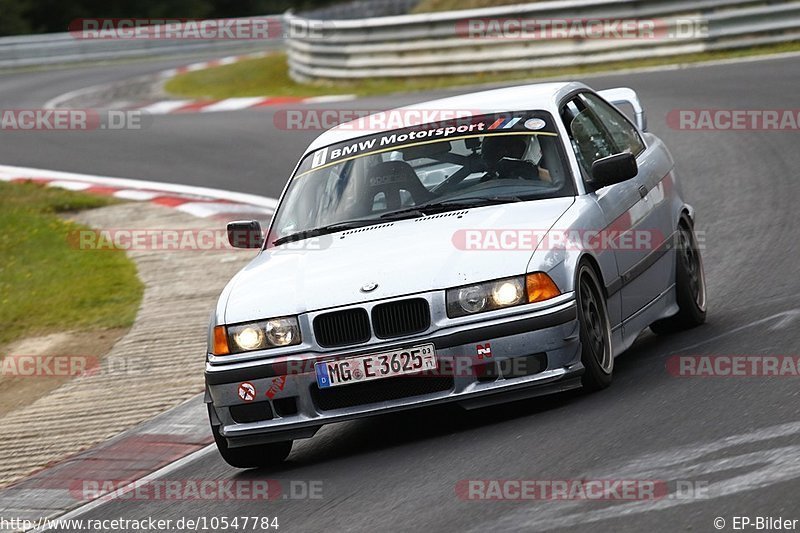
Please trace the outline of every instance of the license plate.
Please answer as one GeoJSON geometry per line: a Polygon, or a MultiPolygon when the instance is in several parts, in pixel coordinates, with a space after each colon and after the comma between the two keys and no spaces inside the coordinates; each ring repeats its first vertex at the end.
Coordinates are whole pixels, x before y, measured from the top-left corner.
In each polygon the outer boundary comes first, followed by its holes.
{"type": "Polygon", "coordinates": [[[437,368],[434,345],[429,343],[410,348],[331,361],[316,363],[315,368],[317,383],[320,388],[325,388],[368,381],[396,376],[416,373],[437,368]]]}

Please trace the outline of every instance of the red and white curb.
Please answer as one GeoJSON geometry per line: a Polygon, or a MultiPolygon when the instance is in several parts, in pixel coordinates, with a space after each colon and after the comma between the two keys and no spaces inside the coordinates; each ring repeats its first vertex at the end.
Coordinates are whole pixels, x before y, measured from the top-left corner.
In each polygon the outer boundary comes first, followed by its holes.
{"type": "Polygon", "coordinates": [[[232,64],[245,60],[255,59],[265,57],[273,52],[258,52],[254,53],[231,56],[221,58],[198,62],[183,66],[162,71],[158,74],[160,78],[170,78],[176,75],[232,64]]]}
{"type": "Polygon", "coordinates": [[[144,201],[173,208],[200,218],[244,218],[251,217],[261,219],[270,217],[277,206],[277,199],[211,188],[123,178],[91,175],[22,167],[0,165],[0,181],[16,182],[21,181],[32,181],[45,184],[49,187],[56,187],[93,194],[104,195],[131,201],[144,201]]]}
{"type": "Polygon", "coordinates": [[[40,525],[29,531],[44,531],[51,529],[42,518],[69,520],[105,504],[127,499],[125,495],[136,487],[179,471],[188,464],[216,451],[207,422],[206,408],[201,394],[100,444],[43,468],[39,471],[0,490],[0,516],[28,520],[40,525]],[[94,492],[83,494],[82,481],[110,481],[117,489],[112,493],[99,497],[94,492]]]}
{"type": "Polygon", "coordinates": [[[228,111],[259,108],[288,104],[304,104],[325,103],[346,101],[354,99],[355,95],[328,95],[330,96],[307,97],[293,97],[289,96],[273,97],[241,97],[216,100],[164,100],[137,107],[129,108],[152,114],[171,114],[228,111]]]}
{"type": "MultiPolygon", "coordinates": [[[[333,95],[313,97],[300,97],[284,96],[240,97],[212,100],[185,100],[175,99],[159,101],[135,108],[153,114],[162,114],[228,111],[258,108],[286,104],[308,104],[346,101],[354,99],[355,95],[347,94],[345,95],[333,95]]],[[[193,63],[185,66],[162,71],[158,76],[162,79],[167,79],[178,75],[236,63],[243,61],[267,56],[271,52],[259,52],[251,54],[240,55],[193,63]]]]}
{"type": "MultiPolygon", "coordinates": [[[[327,95],[312,97],[279,96],[238,97],[222,99],[169,99],[154,101],[146,101],[124,109],[135,110],[155,115],[170,114],[201,113],[255,109],[288,104],[311,104],[347,101],[357,98],[352,93],[342,95],[327,95]]],[[[166,80],[177,75],[235,63],[246,60],[268,56],[271,52],[258,52],[249,54],[232,56],[194,63],[184,66],[161,71],[154,76],[154,80],[166,80]]],[[[67,102],[80,96],[100,91],[116,84],[107,84],[83,88],[60,95],[46,102],[43,109],[59,109],[67,102]]]]}

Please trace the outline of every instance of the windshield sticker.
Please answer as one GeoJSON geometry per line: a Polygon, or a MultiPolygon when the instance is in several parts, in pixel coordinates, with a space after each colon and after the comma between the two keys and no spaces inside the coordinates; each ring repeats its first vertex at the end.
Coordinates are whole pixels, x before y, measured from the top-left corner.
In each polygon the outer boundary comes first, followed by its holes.
{"type": "Polygon", "coordinates": [[[487,128],[488,130],[503,129],[509,129],[522,119],[519,117],[514,117],[512,118],[499,118],[487,128]]]}
{"type": "Polygon", "coordinates": [[[481,137],[487,135],[544,135],[557,136],[554,128],[547,128],[554,131],[538,131],[545,129],[549,123],[543,119],[529,113],[525,116],[516,116],[502,115],[471,117],[471,122],[466,124],[464,118],[446,124],[436,123],[411,129],[391,131],[369,137],[363,137],[317,150],[312,154],[310,165],[298,173],[298,177],[318,169],[353,159],[368,154],[374,154],[433,143],[481,137]]]}
{"type": "Polygon", "coordinates": [[[545,121],[539,118],[532,118],[525,121],[524,127],[530,130],[540,130],[545,127],[546,124],[545,121]]]}
{"type": "Polygon", "coordinates": [[[330,161],[334,161],[341,158],[370,151],[376,148],[401,145],[405,144],[411,141],[431,138],[435,137],[442,138],[446,138],[457,133],[464,133],[480,131],[484,130],[485,124],[483,122],[475,124],[443,127],[424,130],[411,131],[404,133],[391,133],[365,140],[359,140],[339,148],[334,148],[330,150],[330,161]]]}
{"type": "Polygon", "coordinates": [[[311,165],[312,169],[320,166],[326,162],[326,158],[328,149],[327,147],[317,151],[314,153],[311,165]]]}

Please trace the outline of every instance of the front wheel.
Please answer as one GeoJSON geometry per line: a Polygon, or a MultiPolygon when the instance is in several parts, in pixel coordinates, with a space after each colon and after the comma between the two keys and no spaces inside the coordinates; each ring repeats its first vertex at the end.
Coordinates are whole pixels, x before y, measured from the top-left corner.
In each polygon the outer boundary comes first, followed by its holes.
{"type": "Polygon", "coordinates": [[[696,238],[689,222],[684,219],[678,229],[676,247],[676,298],[680,311],[671,317],[657,321],[650,326],[651,330],[657,334],[666,334],[694,327],[706,322],[706,286],[702,260],[696,238]]]}
{"type": "Polygon", "coordinates": [[[230,448],[225,438],[221,436],[218,426],[212,424],[211,427],[215,443],[222,458],[231,466],[244,469],[276,466],[282,463],[288,456],[291,451],[293,440],[264,444],[230,448]]]}
{"type": "Polygon", "coordinates": [[[581,361],[585,369],[582,379],[583,388],[587,391],[596,391],[607,387],[611,384],[614,363],[613,352],[611,344],[611,327],[606,302],[596,274],[592,268],[585,262],[579,266],[577,278],[577,301],[581,348],[581,361]]]}

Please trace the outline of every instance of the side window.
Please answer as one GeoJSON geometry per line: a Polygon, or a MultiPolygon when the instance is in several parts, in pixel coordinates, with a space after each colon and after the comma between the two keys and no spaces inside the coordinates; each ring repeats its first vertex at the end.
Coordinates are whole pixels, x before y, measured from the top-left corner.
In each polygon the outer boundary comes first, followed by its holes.
{"type": "Polygon", "coordinates": [[[645,148],[643,141],[634,127],[622,114],[609,104],[594,94],[584,93],[580,97],[586,104],[587,108],[591,110],[596,117],[601,121],[605,128],[610,134],[617,148],[617,153],[627,151],[635,155],[639,155],[645,148]]]}
{"type": "Polygon", "coordinates": [[[586,105],[582,99],[576,98],[566,104],[561,111],[561,117],[567,129],[572,147],[582,168],[588,176],[591,171],[591,166],[594,161],[618,153],[615,143],[609,133],[593,112],[586,105]]]}

